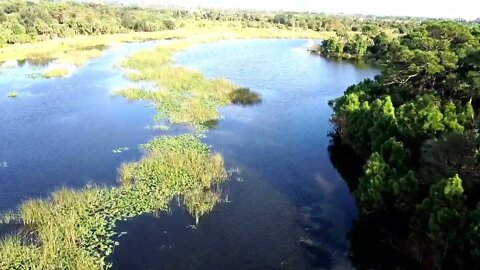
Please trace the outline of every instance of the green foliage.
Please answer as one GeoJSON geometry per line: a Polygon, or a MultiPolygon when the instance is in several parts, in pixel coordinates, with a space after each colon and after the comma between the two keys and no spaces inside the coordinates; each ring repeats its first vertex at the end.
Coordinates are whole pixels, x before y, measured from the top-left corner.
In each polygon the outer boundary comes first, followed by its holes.
{"type": "Polygon", "coordinates": [[[369,158],[364,169],[365,175],[360,181],[360,184],[354,194],[360,203],[362,212],[368,213],[382,208],[384,204],[383,195],[387,188],[389,180],[388,177],[390,173],[390,167],[378,153],[373,153],[369,158]]]}
{"type": "Polygon", "coordinates": [[[351,140],[353,145],[362,156],[367,156],[373,151],[379,151],[383,143],[397,134],[397,127],[395,114],[395,110],[390,97],[374,100],[370,105],[368,101],[364,101],[360,106],[359,95],[363,95],[362,91],[357,89],[356,90],[350,89],[350,92],[340,99],[335,103],[335,109],[338,113],[338,118],[333,119],[337,124],[341,124],[343,129],[348,132],[348,136],[351,140]],[[343,123],[341,119],[347,119],[343,123]]]}
{"type": "Polygon", "coordinates": [[[428,95],[419,97],[417,100],[404,104],[400,107],[397,115],[399,132],[410,141],[417,143],[424,141],[425,139],[434,137],[444,131],[445,127],[443,123],[443,115],[440,109],[440,102],[433,97],[428,95]]]}
{"type": "Polygon", "coordinates": [[[325,56],[333,57],[334,58],[338,58],[342,57],[344,52],[345,44],[342,40],[336,37],[335,37],[323,41],[320,47],[320,53],[325,56]]]}
{"type": "Polygon", "coordinates": [[[456,174],[455,176],[439,182],[433,185],[430,190],[429,197],[425,199],[421,205],[417,206],[416,213],[416,222],[425,227],[421,228],[426,231],[429,238],[444,252],[444,257],[449,245],[454,246],[465,246],[464,238],[467,231],[467,216],[468,212],[466,208],[465,201],[464,190],[462,185],[462,181],[456,174]]]}
{"type": "Polygon", "coordinates": [[[372,103],[371,110],[372,124],[369,129],[368,132],[370,136],[372,151],[379,151],[383,144],[390,138],[396,135],[397,131],[397,126],[395,114],[395,109],[389,96],[388,96],[381,100],[377,99],[372,103]]]}
{"type": "MultiPolygon", "coordinates": [[[[383,70],[381,75],[348,88],[343,95],[332,103],[334,114],[332,118],[343,141],[351,145],[359,155],[366,159],[364,172],[354,193],[364,217],[379,212],[394,215],[402,212],[405,224],[409,223],[412,237],[418,244],[419,256],[434,256],[436,267],[466,269],[480,260],[480,254],[475,246],[479,243],[480,233],[477,225],[479,220],[480,164],[480,144],[478,132],[478,113],[480,109],[480,64],[480,38],[477,25],[446,21],[432,21],[422,23],[409,30],[407,34],[392,40],[383,34],[376,34],[362,59],[381,62],[383,70]],[[429,245],[434,246],[434,252],[430,253],[422,248],[429,245]]],[[[370,29],[364,28],[364,36],[371,38],[370,29]]],[[[345,44],[355,41],[355,36],[344,39],[345,44]]],[[[331,44],[326,42],[324,50],[331,44]]]]}
{"type": "Polygon", "coordinates": [[[354,34],[344,33],[340,34],[337,32],[338,37],[334,37],[323,41],[319,48],[320,54],[327,57],[342,59],[355,59],[359,61],[362,61],[366,59],[372,59],[386,52],[390,46],[391,40],[386,33],[374,34],[369,32],[369,35],[363,34],[354,34]]]}
{"type": "Polygon", "coordinates": [[[407,212],[411,210],[412,204],[414,202],[418,192],[418,182],[413,172],[408,167],[410,160],[410,155],[409,151],[405,149],[402,143],[392,138],[390,138],[382,144],[380,152],[374,152],[368,159],[364,169],[365,175],[360,179],[358,187],[354,192],[363,213],[370,213],[390,208],[392,203],[400,210],[407,212]]]}

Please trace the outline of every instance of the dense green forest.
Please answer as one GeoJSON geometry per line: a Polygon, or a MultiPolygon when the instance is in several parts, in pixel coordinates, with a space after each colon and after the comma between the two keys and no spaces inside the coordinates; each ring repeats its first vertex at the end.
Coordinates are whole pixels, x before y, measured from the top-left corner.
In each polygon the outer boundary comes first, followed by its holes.
{"type": "Polygon", "coordinates": [[[282,29],[297,28],[309,29],[317,31],[334,31],[341,34],[343,33],[382,29],[390,33],[404,33],[410,24],[419,21],[413,19],[365,17],[329,16],[322,14],[300,13],[269,13],[250,11],[212,10],[170,10],[135,7],[92,4],[94,3],[56,2],[45,1],[35,2],[8,0],[0,2],[0,46],[7,44],[24,43],[60,37],[68,37],[76,35],[94,35],[133,32],[151,32],[177,28],[192,24],[199,27],[205,27],[217,23],[222,23],[234,26],[261,28],[277,27],[282,29]]]}
{"type": "MultiPolygon", "coordinates": [[[[361,211],[359,223],[370,220],[391,224],[378,226],[385,239],[394,246],[432,268],[445,269],[473,269],[477,267],[480,257],[480,167],[478,123],[478,113],[480,109],[480,28],[478,24],[465,24],[454,22],[425,22],[413,28],[406,34],[394,39],[387,38],[384,34],[354,36],[345,47],[349,53],[362,60],[379,60],[383,67],[382,73],[373,80],[366,80],[347,89],[342,97],[331,102],[335,113],[332,118],[342,144],[351,146],[364,163],[359,182],[350,183],[361,211]]],[[[331,48],[345,46],[338,44],[338,38],[323,43],[321,50],[330,53],[331,48]]]]}
{"type": "MultiPolygon", "coordinates": [[[[358,61],[363,61],[377,63],[381,63],[386,54],[395,51],[399,42],[405,39],[395,39],[399,36],[405,36],[408,32],[411,39],[414,37],[421,38],[414,35],[426,35],[419,30],[424,28],[425,23],[434,24],[442,24],[441,20],[430,20],[423,21],[423,25],[416,21],[412,21],[404,26],[403,31],[388,32],[383,28],[374,25],[366,24],[359,31],[353,32],[337,32],[336,36],[323,41],[322,43],[312,49],[316,52],[327,57],[339,59],[354,59],[358,61]]],[[[457,21],[453,24],[461,24],[468,28],[478,29],[478,22],[457,21]]],[[[428,50],[431,48],[423,46],[416,49],[428,50]]],[[[455,27],[453,26],[445,25],[445,27],[455,27]]],[[[473,30],[472,34],[475,35],[474,32],[479,30],[473,30]]],[[[411,40],[412,43],[418,40],[411,40]]],[[[390,57],[386,59],[391,59],[394,57],[390,57]]]]}

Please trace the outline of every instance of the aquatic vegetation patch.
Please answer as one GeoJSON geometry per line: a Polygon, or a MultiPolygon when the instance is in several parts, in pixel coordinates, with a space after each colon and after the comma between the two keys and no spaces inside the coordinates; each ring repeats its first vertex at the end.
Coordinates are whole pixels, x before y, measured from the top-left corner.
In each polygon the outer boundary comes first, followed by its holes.
{"type": "Polygon", "coordinates": [[[70,72],[67,69],[63,68],[54,68],[56,69],[52,69],[44,73],[43,76],[45,78],[60,78],[68,76],[70,72]]]}
{"type": "Polygon", "coordinates": [[[257,104],[262,102],[261,96],[258,93],[254,92],[247,88],[239,88],[234,90],[234,91],[230,93],[230,97],[232,104],[235,104],[244,106],[248,106],[257,104]]]}
{"type": "Polygon", "coordinates": [[[81,66],[93,58],[99,57],[102,53],[105,47],[107,46],[99,46],[101,47],[91,49],[87,49],[75,50],[68,52],[63,53],[54,55],[54,57],[60,61],[61,62],[66,64],[70,64],[76,66],[81,66]]]}
{"type": "Polygon", "coordinates": [[[180,67],[172,66],[172,58],[174,53],[185,49],[194,43],[211,41],[212,37],[188,42],[184,41],[160,46],[153,50],[142,51],[131,56],[122,63],[122,67],[136,72],[128,72],[125,76],[131,81],[154,81],[157,87],[156,91],[133,88],[129,88],[118,91],[116,94],[132,100],[139,99],[152,101],[156,106],[158,113],[157,118],[168,118],[171,123],[177,123],[188,124],[198,128],[208,127],[213,122],[219,119],[217,107],[233,103],[238,104],[256,103],[259,99],[259,95],[247,89],[239,88],[224,79],[208,79],[199,72],[180,67]]]}
{"type": "Polygon", "coordinates": [[[7,92],[7,97],[10,98],[15,98],[19,95],[18,94],[16,91],[12,91],[8,93],[7,92]]]}
{"type": "Polygon", "coordinates": [[[186,207],[195,217],[197,221],[200,216],[210,211],[219,200],[215,195],[216,185],[226,180],[227,174],[225,170],[222,157],[218,154],[210,154],[208,148],[196,135],[183,135],[174,137],[165,136],[156,138],[142,146],[146,153],[143,159],[137,162],[122,164],[119,173],[120,187],[108,188],[91,186],[79,191],[64,189],[54,192],[48,200],[30,200],[22,204],[17,214],[7,213],[3,220],[9,222],[14,221],[23,223],[31,233],[31,240],[15,235],[4,238],[0,244],[0,269],[104,269],[110,266],[106,261],[106,256],[112,253],[114,246],[119,244],[115,240],[116,233],[114,229],[116,221],[123,220],[145,213],[152,213],[167,209],[169,201],[175,196],[183,197],[186,207]]]}

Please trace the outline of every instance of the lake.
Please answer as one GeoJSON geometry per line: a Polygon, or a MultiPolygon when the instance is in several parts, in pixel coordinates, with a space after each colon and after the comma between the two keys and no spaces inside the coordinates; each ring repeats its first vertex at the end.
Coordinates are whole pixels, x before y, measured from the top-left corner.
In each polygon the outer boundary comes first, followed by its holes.
{"type": "MultiPolygon", "coordinates": [[[[176,64],[198,70],[209,77],[221,77],[261,94],[262,102],[252,106],[227,106],[219,109],[223,118],[206,135],[205,142],[223,155],[228,170],[239,171],[223,188],[227,201],[217,206],[213,212],[201,218],[198,226],[192,226],[196,221],[173,203],[171,212],[158,215],[143,215],[118,224],[117,231],[125,232],[110,259],[115,269],[347,269],[351,267],[348,255],[349,245],[346,236],[357,214],[355,203],[346,183],[332,165],[328,152],[331,110],[327,102],[337,97],[350,85],[379,74],[379,70],[343,62],[337,62],[306,53],[307,40],[233,40],[197,45],[175,56],[176,64]]],[[[92,61],[67,78],[51,80],[26,77],[49,67],[28,65],[0,69],[0,114],[2,129],[0,137],[0,211],[13,209],[27,198],[47,196],[51,191],[61,187],[81,188],[89,183],[114,185],[118,166],[123,162],[140,159],[141,153],[137,147],[156,135],[186,132],[185,127],[175,126],[168,131],[151,130],[155,109],[143,102],[130,102],[110,94],[113,90],[129,84],[115,65],[126,55],[137,50],[154,46],[155,42],[120,44],[106,51],[103,56],[92,61]],[[17,99],[7,99],[6,94],[13,89],[19,93],[17,99]],[[113,153],[118,147],[129,147],[125,152],[113,153]]]]}

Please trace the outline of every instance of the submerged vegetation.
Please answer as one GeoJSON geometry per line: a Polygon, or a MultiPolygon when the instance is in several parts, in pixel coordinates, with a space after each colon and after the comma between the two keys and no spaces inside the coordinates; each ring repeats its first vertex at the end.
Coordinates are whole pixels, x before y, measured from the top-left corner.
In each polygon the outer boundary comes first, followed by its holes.
{"type": "Polygon", "coordinates": [[[56,69],[52,69],[44,73],[43,76],[45,78],[60,78],[65,77],[69,75],[69,70],[68,70],[64,68],[54,68],[56,69]]]}
{"type": "Polygon", "coordinates": [[[154,81],[157,87],[156,91],[130,88],[118,91],[117,94],[130,99],[140,99],[153,101],[158,111],[157,118],[167,118],[173,123],[189,124],[196,127],[207,127],[219,118],[217,107],[231,103],[252,104],[260,101],[259,95],[247,89],[237,87],[222,79],[207,79],[201,73],[172,65],[171,60],[174,53],[183,50],[195,42],[210,41],[214,39],[208,38],[201,40],[176,42],[160,46],[153,50],[136,53],[123,62],[122,66],[132,71],[126,74],[127,78],[133,81],[154,81]]]}
{"type": "Polygon", "coordinates": [[[7,222],[18,221],[25,225],[25,230],[29,231],[28,238],[15,235],[7,237],[0,242],[0,269],[103,269],[109,266],[105,259],[113,250],[114,246],[118,244],[114,239],[117,234],[114,230],[116,221],[145,213],[150,213],[167,209],[169,201],[175,196],[181,196],[187,209],[195,218],[197,222],[200,216],[210,211],[219,200],[217,184],[222,183],[227,177],[222,158],[219,154],[209,154],[208,148],[195,135],[182,135],[175,137],[159,137],[142,146],[146,153],[143,159],[135,163],[128,163],[121,166],[119,173],[120,186],[115,188],[88,187],[80,191],[63,189],[52,194],[51,198],[43,200],[30,200],[22,204],[18,216],[8,215],[7,222]]]}
{"type": "Polygon", "coordinates": [[[449,269],[474,269],[480,261],[480,239],[479,224],[480,202],[478,194],[480,186],[478,115],[480,109],[479,82],[480,29],[478,25],[467,25],[451,22],[422,23],[403,36],[393,40],[375,43],[374,47],[384,66],[382,74],[373,80],[366,80],[347,89],[343,96],[332,102],[334,114],[332,119],[344,144],[350,145],[365,162],[362,176],[351,186],[361,211],[359,222],[366,223],[370,220],[396,220],[388,226],[379,224],[379,230],[391,245],[418,260],[428,268],[449,269]]]}

